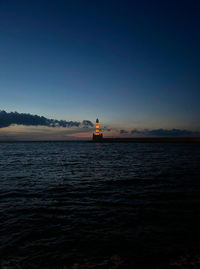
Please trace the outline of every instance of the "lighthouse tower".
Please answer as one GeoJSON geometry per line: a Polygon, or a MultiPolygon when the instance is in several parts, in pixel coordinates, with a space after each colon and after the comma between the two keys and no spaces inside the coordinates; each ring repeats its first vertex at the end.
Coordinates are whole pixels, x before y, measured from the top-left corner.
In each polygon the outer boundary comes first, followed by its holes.
{"type": "Polygon", "coordinates": [[[96,122],[96,131],[94,135],[93,133],[93,141],[97,142],[101,142],[103,137],[103,134],[99,132],[99,121],[97,117],[96,122]]]}
{"type": "Polygon", "coordinates": [[[99,135],[99,121],[97,117],[96,122],[96,133],[94,134],[99,135]]]}

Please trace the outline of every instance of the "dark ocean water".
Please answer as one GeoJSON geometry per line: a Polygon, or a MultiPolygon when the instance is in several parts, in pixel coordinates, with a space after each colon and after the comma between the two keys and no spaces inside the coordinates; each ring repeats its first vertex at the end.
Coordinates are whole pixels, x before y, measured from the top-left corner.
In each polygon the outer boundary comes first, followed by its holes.
{"type": "Polygon", "coordinates": [[[105,268],[163,268],[190,255],[198,264],[198,256],[200,252],[200,144],[169,144],[154,143],[97,144],[82,142],[37,142],[33,143],[0,143],[0,260],[2,268],[9,264],[11,268],[72,268],[105,268]]]}

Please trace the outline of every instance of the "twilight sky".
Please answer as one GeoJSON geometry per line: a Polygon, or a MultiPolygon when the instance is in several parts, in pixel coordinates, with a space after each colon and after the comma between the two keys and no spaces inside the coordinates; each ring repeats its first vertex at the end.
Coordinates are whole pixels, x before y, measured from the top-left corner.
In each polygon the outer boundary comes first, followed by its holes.
{"type": "MultiPolygon", "coordinates": [[[[187,1],[172,0],[162,1],[95,0],[41,1],[0,0],[0,109],[7,112],[16,111],[20,113],[28,113],[52,119],[81,122],[87,120],[95,122],[97,115],[100,119],[100,124],[112,130],[104,134],[111,135],[121,135],[134,134],[133,130],[139,130],[176,129],[194,131],[200,131],[199,119],[200,111],[200,18],[200,2],[195,0],[187,1]]],[[[64,139],[69,138],[91,136],[92,129],[82,126],[72,128],[37,126],[12,125],[0,129],[0,137],[18,137],[64,139]]]]}

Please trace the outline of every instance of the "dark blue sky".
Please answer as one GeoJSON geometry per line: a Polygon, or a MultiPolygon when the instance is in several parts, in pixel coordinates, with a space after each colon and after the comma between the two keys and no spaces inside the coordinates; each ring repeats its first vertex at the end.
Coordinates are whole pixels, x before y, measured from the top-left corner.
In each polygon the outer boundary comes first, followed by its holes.
{"type": "Polygon", "coordinates": [[[119,128],[181,128],[193,130],[199,130],[200,98],[200,18],[200,1],[114,1],[110,0],[92,1],[81,0],[61,1],[14,1],[0,0],[0,110],[26,112],[52,118],[81,121],[86,119],[94,121],[97,115],[105,124],[119,128]]]}

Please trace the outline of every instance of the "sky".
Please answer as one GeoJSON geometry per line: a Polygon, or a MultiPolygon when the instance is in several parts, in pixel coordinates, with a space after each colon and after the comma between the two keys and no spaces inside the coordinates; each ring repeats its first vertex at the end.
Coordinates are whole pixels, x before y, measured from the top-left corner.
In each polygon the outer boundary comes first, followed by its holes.
{"type": "MultiPolygon", "coordinates": [[[[185,130],[191,132],[200,132],[199,118],[200,110],[200,49],[200,2],[195,0],[189,1],[170,0],[164,1],[95,0],[41,1],[0,0],[0,110],[43,116],[48,119],[80,122],[87,120],[95,123],[96,118],[100,118],[100,124],[106,136],[124,136],[144,133],[146,134],[153,130],[185,130]]],[[[93,131],[94,127],[87,128],[81,124],[77,127],[55,127],[14,123],[2,128],[0,116],[0,138],[43,139],[64,139],[90,137],[93,131]]]]}

